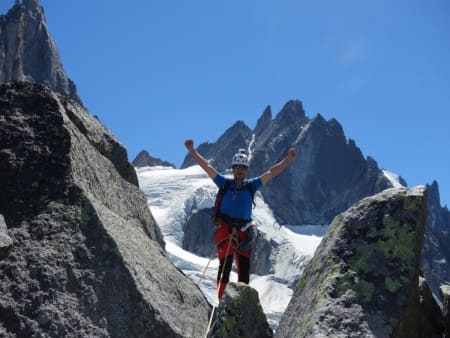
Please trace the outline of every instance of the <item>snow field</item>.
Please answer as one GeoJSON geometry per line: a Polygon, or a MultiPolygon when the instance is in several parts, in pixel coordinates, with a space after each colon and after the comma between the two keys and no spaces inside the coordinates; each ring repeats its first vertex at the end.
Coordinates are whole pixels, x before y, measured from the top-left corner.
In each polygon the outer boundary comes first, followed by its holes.
{"type": "MultiPolygon", "coordinates": [[[[138,175],[140,187],[147,197],[149,207],[163,234],[166,244],[166,250],[172,262],[197,284],[211,304],[217,305],[216,288],[216,280],[219,263],[216,254],[211,257],[201,257],[186,251],[182,249],[183,225],[191,213],[214,205],[217,187],[198,165],[183,169],[176,169],[165,167],[145,167],[136,169],[138,175]]],[[[277,248],[273,251],[271,259],[273,263],[273,274],[263,276],[251,275],[249,284],[258,291],[261,304],[271,327],[275,330],[292,295],[292,291],[289,287],[298,279],[307,263],[313,255],[328,227],[312,225],[299,227],[279,224],[260,193],[255,196],[256,207],[253,211],[253,218],[258,230],[265,236],[276,243],[277,248]]],[[[237,281],[237,275],[233,270],[229,281],[237,281]]]]}

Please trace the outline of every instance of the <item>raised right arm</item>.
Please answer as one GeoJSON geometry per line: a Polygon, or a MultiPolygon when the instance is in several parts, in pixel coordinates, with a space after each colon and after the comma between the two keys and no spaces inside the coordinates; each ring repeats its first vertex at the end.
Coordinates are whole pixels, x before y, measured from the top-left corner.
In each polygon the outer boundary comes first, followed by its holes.
{"type": "Polygon", "coordinates": [[[185,145],[191,155],[194,159],[199,165],[208,175],[214,181],[217,175],[217,172],[215,168],[209,164],[209,162],[204,159],[197,151],[194,147],[194,143],[192,139],[189,139],[185,141],[185,145]]]}

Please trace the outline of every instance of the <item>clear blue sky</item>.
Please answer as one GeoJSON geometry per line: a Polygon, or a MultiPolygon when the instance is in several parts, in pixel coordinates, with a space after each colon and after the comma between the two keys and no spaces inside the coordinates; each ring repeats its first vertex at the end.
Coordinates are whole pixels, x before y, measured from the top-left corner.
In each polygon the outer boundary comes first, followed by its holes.
{"type": "MultiPolygon", "coordinates": [[[[348,138],[354,139],[364,155],[374,157],[380,166],[403,176],[410,186],[428,183],[435,179],[439,182],[442,204],[450,204],[450,4],[449,0],[358,0],[340,1],[258,0],[200,1],[172,0],[157,1],[81,0],[73,1],[41,0],[52,35],[59,49],[65,70],[78,86],[79,93],[88,110],[99,117],[127,148],[131,161],[144,148],[153,155],[180,165],[185,154],[184,138],[193,137],[197,143],[214,141],[237,120],[243,120],[252,128],[267,104],[272,106],[274,116],[289,99],[301,99],[308,116],[313,117],[319,112],[327,119],[335,118],[341,123],[348,138]]],[[[0,0],[0,13],[4,14],[14,1],[0,0]]]]}

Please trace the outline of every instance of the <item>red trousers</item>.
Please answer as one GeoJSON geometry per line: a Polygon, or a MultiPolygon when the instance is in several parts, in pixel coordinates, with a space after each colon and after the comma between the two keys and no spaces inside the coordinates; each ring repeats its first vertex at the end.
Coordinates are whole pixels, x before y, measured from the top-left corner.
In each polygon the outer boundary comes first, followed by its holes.
{"type": "Polygon", "coordinates": [[[233,257],[235,257],[236,261],[238,277],[238,281],[248,284],[249,283],[250,261],[250,250],[243,251],[239,250],[240,243],[242,243],[248,240],[249,232],[250,230],[243,232],[235,228],[230,228],[225,222],[220,222],[219,226],[216,231],[215,238],[220,263],[217,277],[218,291],[218,297],[220,302],[226,286],[229,281],[229,278],[232,267],[233,257]]]}

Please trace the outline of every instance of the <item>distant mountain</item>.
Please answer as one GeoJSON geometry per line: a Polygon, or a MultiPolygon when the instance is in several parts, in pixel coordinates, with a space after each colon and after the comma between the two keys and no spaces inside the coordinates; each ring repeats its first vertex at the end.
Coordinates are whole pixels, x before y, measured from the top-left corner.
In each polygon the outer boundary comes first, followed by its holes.
{"type": "MultiPolygon", "coordinates": [[[[333,217],[363,197],[371,195],[393,186],[389,180],[378,167],[376,161],[369,157],[365,159],[353,140],[347,139],[339,122],[334,119],[327,121],[319,114],[312,119],[308,118],[300,100],[290,100],[273,120],[270,106],[265,109],[253,130],[240,121],[227,130],[215,143],[206,143],[198,145],[198,151],[214,165],[220,172],[230,168],[231,156],[240,148],[246,148],[250,155],[250,176],[260,175],[284,157],[290,147],[295,147],[299,156],[278,178],[262,189],[263,196],[279,218],[290,224],[322,224],[329,223],[333,217]]],[[[187,154],[181,168],[194,164],[193,159],[187,154]]]]}
{"type": "MultiPolygon", "coordinates": [[[[204,157],[212,163],[217,170],[224,171],[230,167],[232,156],[236,153],[239,148],[243,148],[247,149],[251,146],[252,136],[252,130],[242,121],[237,121],[234,125],[227,129],[221,137],[214,143],[204,143],[199,145],[197,149],[202,155],[204,157]]],[[[196,164],[193,158],[189,155],[187,155],[182,164],[181,168],[185,168],[196,164]]]]}
{"type": "Polygon", "coordinates": [[[72,80],[68,77],[63,68],[57,48],[47,27],[43,9],[40,5],[38,0],[24,0],[18,2],[9,10],[7,14],[0,16],[0,83],[11,81],[29,81],[43,84],[56,91],[70,96],[79,103],[81,103],[76,87],[72,80]]]}
{"type": "Polygon", "coordinates": [[[428,190],[428,223],[431,228],[435,231],[439,231],[448,230],[448,224],[450,224],[450,212],[446,205],[445,207],[440,207],[440,198],[439,187],[437,181],[433,181],[431,185],[429,185],[428,190]]]}
{"type": "Polygon", "coordinates": [[[161,160],[162,159],[151,157],[147,150],[142,150],[136,157],[132,162],[132,165],[137,168],[139,168],[149,166],[163,166],[175,168],[177,167],[173,164],[169,162],[161,160]]]}

